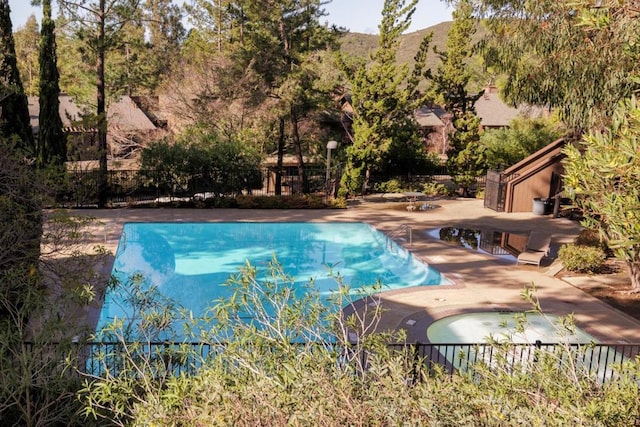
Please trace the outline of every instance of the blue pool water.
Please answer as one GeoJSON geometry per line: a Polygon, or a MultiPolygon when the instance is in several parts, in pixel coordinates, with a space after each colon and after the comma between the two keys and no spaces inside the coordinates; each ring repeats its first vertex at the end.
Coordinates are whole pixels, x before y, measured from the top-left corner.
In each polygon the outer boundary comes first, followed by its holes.
{"type": "MultiPolygon", "coordinates": [[[[355,294],[379,281],[384,285],[382,291],[408,287],[450,284],[438,271],[431,268],[369,225],[362,223],[238,223],[128,223],[124,225],[115,258],[112,274],[123,283],[133,274],[140,273],[165,296],[191,312],[197,317],[217,300],[231,294],[234,290],[227,286],[220,286],[248,262],[256,268],[266,270],[275,255],[282,268],[301,288],[313,278],[315,286],[322,295],[328,297],[338,288],[336,280],[330,276],[330,265],[334,274],[339,273],[355,294]]],[[[112,322],[114,318],[126,319],[131,317],[131,309],[117,292],[107,292],[99,320],[97,330],[112,322]]]]}

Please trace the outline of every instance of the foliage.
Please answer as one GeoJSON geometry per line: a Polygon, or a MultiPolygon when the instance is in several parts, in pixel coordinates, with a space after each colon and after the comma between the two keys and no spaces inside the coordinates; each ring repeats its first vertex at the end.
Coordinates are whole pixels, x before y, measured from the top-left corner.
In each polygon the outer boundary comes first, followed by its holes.
{"type": "Polygon", "coordinates": [[[382,182],[376,185],[374,189],[376,192],[389,193],[398,193],[402,191],[404,187],[403,183],[397,179],[392,179],[387,181],[382,182]]]}
{"type": "Polygon", "coordinates": [[[545,119],[534,119],[518,118],[513,120],[507,128],[499,129],[488,129],[480,136],[480,142],[485,150],[484,157],[488,169],[500,170],[511,166],[561,137],[564,133],[561,125],[545,119]]]}
{"type": "MultiPolygon", "coordinates": [[[[80,354],[78,350],[87,334],[85,319],[77,318],[97,294],[96,285],[101,281],[94,268],[105,267],[108,255],[99,249],[92,256],[81,244],[87,236],[87,227],[95,222],[89,218],[71,218],[63,212],[49,212],[42,236],[42,250],[39,265],[28,269],[12,269],[8,271],[4,262],[0,279],[0,311],[4,314],[0,319],[0,419],[7,425],[41,426],[46,425],[79,425],[83,423],[78,413],[80,406],[76,393],[81,387],[80,378],[67,364],[77,364],[80,354]]],[[[15,232],[22,226],[14,221],[15,232]]],[[[31,264],[30,255],[22,261],[31,264]]],[[[0,234],[4,239],[7,233],[3,229],[0,234]]],[[[8,253],[3,246],[2,253],[8,253]]]]}
{"type": "Polygon", "coordinates": [[[338,64],[350,85],[352,105],[354,111],[352,144],[346,150],[347,163],[342,179],[339,193],[343,196],[363,193],[368,187],[372,173],[389,174],[401,170],[405,173],[417,173],[425,164],[420,162],[414,163],[412,159],[425,159],[418,129],[413,113],[419,102],[417,90],[431,36],[425,36],[416,57],[416,65],[410,75],[408,66],[396,64],[396,53],[400,43],[399,37],[408,27],[415,8],[416,0],[409,1],[407,5],[405,0],[386,0],[383,8],[378,47],[372,57],[374,63],[368,64],[364,61],[350,62],[343,57],[338,64]]]}
{"type": "Polygon", "coordinates": [[[214,132],[204,129],[192,128],[175,143],[165,140],[154,143],[142,150],[140,174],[157,186],[168,186],[167,190],[172,194],[181,194],[210,193],[215,197],[240,194],[244,190],[251,191],[251,189],[262,187],[262,178],[260,168],[261,157],[255,149],[236,140],[228,140],[220,137],[214,132]]]}
{"type": "Polygon", "coordinates": [[[40,33],[38,22],[35,15],[31,14],[23,27],[19,27],[14,33],[14,39],[19,71],[21,77],[25,92],[29,96],[37,96],[39,83],[38,68],[38,48],[40,33]]]}
{"type": "Polygon", "coordinates": [[[568,244],[563,246],[559,249],[558,256],[567,270],[575,272],[590,273],[597,273],[601,271],[606,260],[606,254],[602,248],[595,246],[590,246],[575,244],[568,244]]]}
{"type": "Polygon", "coordinates": [[[105,68],[107,53],[117,48],[121,39],[123,28],[125,24],[134,20],[138,16],[140,0],[57,0],[61,15],[81,42],[82,59],[93,66],[96,93],[95,116],[97,120],[97,144],[99,165],[98,184],[98,206],[102,208],[106,205],[107,177],[107,121],[106,112],[107,92],[105,68]]]}
{"type": "Polygon", "coordinates": [[[27,100],[18,68],[8,0],[0,0],[0,107],[2,111],[0,118],[0,138],[8,140],[14,138],[23,154],[31,157],[35,157],[35,145],[31,126],[27,100]]]}
{"type": "MultiPolygon", "coordinates": [[[[561,343],[551,349],[530,347],[516,353],[509,340],[526,325],[527,315],[518,316],[515,331],[505,331],[505,342],[490,341],[491,365],[482,360],[474,364],[458,360],[466,368],[449,379],[438,367],[429,372],[423,370],[410,345],[400,350],[391,350],[386,344],[402,338],[396,335],[372,333],[377,327],[381,308],[374,298],[368,298],[361,311],[351,304],[348,287],[342,285],[330,304],[321,303],[319,291],[311,284],[294,284],[275,261],[265,268],[270,273],[266,280],[258,279],[258,270],[249,265],[228,281],[234,292],[231,298],[217,302],[194,330],[196,338],[211,346],[206,352],[184,345],[171,346],[164,355],[145,352],[143,343],[121,343],[119,369],[88,377],[81,395],[85,415],[120,425],[327,425],[403,425],[408,420],[417,425],[627,425],[640,416],[639,390],[635,381],[639,372],[638,361],[625,361],[603,385],[580,361],[593,352],[589,347],[577,348],[561,343]],[[173,375],[169,361],[190,364],[191,375],[173,375]]],[[[559,336],[570,336],[576,325],[569,315],[556,325],[559,336]]],[[[530,299],[536,313],[542,313],[531,290],[524,290],[524,297],[530,299]]]]}
{"type": "Polygon", "coordinates": [[[449,194],[449,190],[446,185],[439,183],[429,182],[422,185],[422,191],[425,195],[430,196],[444,196],[449,194]]]}
{"type": "MultiPolygon", "coordinates": [[[[309,192],[305,166],[306,159],[323,151],[324,145],[320,142],[332,139],[320,126],[316,118],[330,108],[332,101],[332,91],[336,85],[331,76],[335,74],[327,64],[328,52],[337,47],[336,40],[339,30],[325,26],[320,21],[325,14],[322,1],[280,0],[241,1],[197,0],[186,8],[195,27],[185,42],[185,58],[189,68],[197,70],[205,77],[198,82],[198,104],[190,112],[200,114],[196,110],[208,110],[221,118],[215,125],[228,136],[249,131],[262,146],[265,153],[273,153],[276,158],[275,190],[278,195],[282,192],[283,157],[292,153],[296,158],[297,173],[303,192],[309,192]]],[[[210,116],[203,114],[207,121],[210,116]]]]}
{"type": "Polygon", "coordinates": [[[436,52],[442,61],[435,73],[428,71],[426,75],[433,82],[432,97],[441,102],[444,108],[452,114],[452,122],[453,128],[449,134],[448,165],[453,174],[454,182],[462,188],[464,197],[468,195],[472,186],[478,177],[485,173],[484,148],[479,144],[480,134],[480,118],[476,115],[474,105],[481,94],[469,94],[469,86],[472,76],[468,62],[473,53],[472,44],[472,37],[476,30],[476,21],[473,16],[472,3],[468,0],[457,2],[456,9],[453,14],[454,21],[449,31],[446,43],[446,51],[436,52]]]}
{"type": "Polygon", "coordinates": [[[612,107],[638,90],[638,75],[640,65],[637,35],[640,31],[640,22],[637,18],[637,9],[633,3],[610,0],[595,3],[589,0],[566,1],[542,0],[532,2],[494,0],[481,0],[476,2],[487,15],[486,22],[490,35],[485,44],[484,56],[488,66],[507,76],[502,91],[509,103],[516,104],[544,105],[558,111],[561,119],[573,130],[581,132],[606,126],[613,112],[612,107]]]}
{"type": "Polygon", "coordinates": [[[584,225],[590,229],[597,230],[602,238],[618,257],[626,262],[629,267],[632,284],[635,290],[640,290],[640,189],[637,184],[640,180],[640,137],[640,106],[634,98],[619,105],[613,118],[611,128],[603,132],[590,132],[578,146],[569,145],[565,149],[565,186],[570,195],[582,210],[584,217],[584,225]]]}
{"type": "Polygon", "coordinates": [[[330,207],[338,209],[346,209],[347,207],[347,203],[346,199],[342,197],[337,197],[339,198],[333,198],[329,200],[329,203],[330,207]]]}
{"type": "MultiPolygon", "coordinates": [[[[3,295],[16,303],[21,297],[24,290],[19,287],[27,282],[23,280],[15,280],[16,288],[10,290],[11,279],[6,277],[21,277],[21,274],[28,275],[37,271],[38,259],[40,255],[40,242],[42,227],[42,197],[44,190],[33,169],[20,154],[16,154],[17,150],[4,140],[0,139],[0,279],[7,287],[3,295]]],[[[0,318],[4,318],[5,313],[0,308],[0,318]]]]}
{"type": "Polygon", "coordinates": [[[64,132],[59,110],[59,97],[60,93],[59,80],[59,72],[57,66],[57,53],[55,37],[55,24],[51,17],[51,0],[43,0],[43,13],[39,55],[40,72],[39,85],[39,126],[37,146],[37,162],[40,167],[51,164],[63,167],[67,159],[66,136],[64,132]]]}
{"type": "Polygon", "coordinates": [[[472,112],[468,111],[461,116],[457,117],[454,115],[453,122],[454,130],[449,139],[450,147],[448,151],[448,155],[447,164],[453,172],[453,181],[462,191],[462,196],[466,197],[470,195],[477,181],[477,178],[481,176],[486,172],[485,159],[485,149],[480,143],[480,118],[472,112]]]}

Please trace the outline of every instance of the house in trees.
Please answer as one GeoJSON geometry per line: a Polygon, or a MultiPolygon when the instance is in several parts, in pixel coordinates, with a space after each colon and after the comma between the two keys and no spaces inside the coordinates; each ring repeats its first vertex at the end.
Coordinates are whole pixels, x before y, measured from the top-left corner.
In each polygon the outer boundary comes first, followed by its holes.
{"type": "Polygon", "coordinates": [[[484,129],[494,129],[508,127],[513,120],[519,117],[525,117],[533,119],[540,118],[548,116],[549,111],[545,108],[537,106],[523,105],[516,107],[508,105],[501,99],[495,86],[487,86],[484,90],[483,95],[474,103],[476,113],[481,120],[481,127],[484,129]]]}
{"type": "Polygon", "coordinates": [[[448,145],[447,140],[448,134],[452,128],[451,121],[451,114],[447,112],[443,109],[437,106],[424,106],[414,112],[414,116],[422,131],[422,137],[425,144],[425,148],[430,152],[434,152],[445,158],[448,145]]]}
{"type": "MultiPolygon", "coordinates": [[[[109,160],[132,158],[148,142],[159,137],[161,131],[138,106],[131,97],[123,95],[120,99],[110,104],[107,111],[108,123],[107,143],[108,149],[108,156],[109,160]]],[[[59,98],[59,112],[65,131],[68,136],[68,161],[89,161],[98,159],[98,143],[94,117],[86,112],[85,108],[77,103],[71,96],[62,94],[59,98]]],[[[36,138],[39,130],[39,102],[38,97],[29,97],[29,112],[32,127],[36,138]]]]}
{"type": "MultiPolygon", "coordinates": [[[[508,127],[513,120],[519,117],[524,117],[532,119],[546,117],[549,113],[548,109],[542,107],[525,105],[517,107],[510,106],[501,99],[495,86],[486,86],[483,94],[474,104],[476,113],[481,120],[481,129],[496,129],[508,127]]],[[[451,129],[451,114],[438,106],[425,106],[415,111],[415,118],[423,130],[423,136],[429,151],[445,154],[448,147],[447,137],[451,129]]]]}

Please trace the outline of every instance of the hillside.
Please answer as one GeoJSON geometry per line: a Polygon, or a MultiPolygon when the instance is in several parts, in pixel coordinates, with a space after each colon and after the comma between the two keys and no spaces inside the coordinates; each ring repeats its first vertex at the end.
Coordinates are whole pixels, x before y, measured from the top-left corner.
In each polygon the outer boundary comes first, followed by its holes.
{"type": "MultiPolygon", "coordinates": [[[[448,21],[414,32],[402,35],[397,57],[398,62],[412,64],[421,42],[425,35],[432,31],[433,35],[430,47],[430,52],[427,59],[427,68],[435,69],[440,59],[432,52],[435,45],[439,50],[444,50],[448,33],[453,21],[448,21]]],[[[351,56],[367,57],[377,48],[378,36],[369,34],[355,33],[349,32],[343,37],[341,51],[351,56]]],[[[484,27],[480,27],[474,37],[474,42],[478,42],[485,33],[484,27]]]]}

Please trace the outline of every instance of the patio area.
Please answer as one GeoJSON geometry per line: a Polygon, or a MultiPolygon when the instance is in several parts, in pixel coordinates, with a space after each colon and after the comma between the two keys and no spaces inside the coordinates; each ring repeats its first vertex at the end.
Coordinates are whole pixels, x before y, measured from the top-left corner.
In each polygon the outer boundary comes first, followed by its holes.
{"type": "MultiPolygon", "coordinates": [[[[434,207],[424,210],[407,211],[402,204],[406,200],[400,195],[383,196],[352,201],[348,209],[298,210],[192,209],[123,209],[70,211],[75,215],[90,215],[98,219],[101,224],[93,226],[92,241],[85,242],[90,245],[101,244],[115,254],[123,223],[130,222],[168,221],[201,222],[234,221],[282,222],[305,221],[317,222],[338,221],[360,221],[368,223],[383,232],[396,236],[399,243],[437,269],[454,282],[453,286],[420,287],[384,292],[379,297],[385,310],[379,328],[384,330],[402,328],[406,330],[409,342],[427,342],[426,331],[428,325],[435,320],[454,314],[487,311],[527,311],[532,307],[522,299],[521,292],[534,284],[543,312],[560,316],[573,313],[579,327],[603,343],[640,343],[640,322],[600,301],[568,283],[555,277],[559,263],[547,261],[540,267],[510,263],[488,254],[463,248],[431,237],[427,231],[443,227],[462,227],[501,231],[526,235],[533,230],[553,236],[551,250],[552,258],[561,244],[571,242],[581,229],[578,223],[567,219],[523,213],[499,213],[483,207],[483,201],[478,199],[446,199],[428,201],[434,207]],[[402,229],[411,229],[411,244],[403,233],[397,231],[402,229]]],[[[99,307],[86,311],[86,321],[90,324],[95,321],[99,307]]],[[[106,278],[112,268],[108,261],[101,269],[106,278]]]]}

